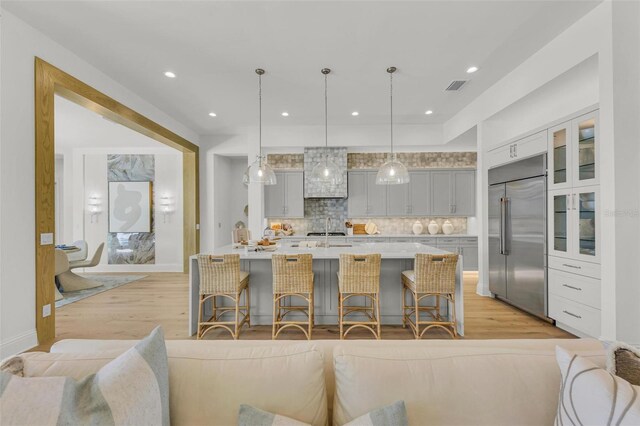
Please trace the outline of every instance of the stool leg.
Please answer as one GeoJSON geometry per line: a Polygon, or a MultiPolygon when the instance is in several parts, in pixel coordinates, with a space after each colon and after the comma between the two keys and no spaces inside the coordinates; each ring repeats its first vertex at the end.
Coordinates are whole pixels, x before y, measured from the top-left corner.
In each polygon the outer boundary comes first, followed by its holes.
{"type": "Polygon", "coordinates": [[[456,313],[455,302],[455,294],[451,294],[452,315],[453,329],[454,338],[458,338],[457,327],[456,313]]]}
{"type": "Polygon", "coordinates": [[[273,294],[273,311],[272,330],[272,340],[275,340],[276,328],[277,327],[276,322],[277,322],[276,315],[276,308],[277,310],[276,304],[278,303],[277,298],[277,294],[273,294]]]}
{"type": "Polygon", "coordinates": [[[406,327],[406,288],[403,283],[402,294],[402,328],[405,329],[406,327]]]}
{"type": "Polygon", "coordinates": [[[380,340],[381,338],[381,329],[380,308],[380,302],[379,293],[377,293],[375,297],[376,311],[377,331],[377,339],[380,340]]]}
{"type": "Polygon", "coordinates": [[[246,314],[247,322],[249,329],[251,326],[250,303],[250,288],[248,284],[245,290],[246,314]]]}
{"type": "Polygon", "coordinates": [[[313,293],[312,291],[309,295],[309,315],[308,319],[309,323],[308,328],[308,339],[311,340],[312,336],[312,330],[314,323],[314,300],[313,293]]]}
{"type": "Polygon", "coordinates": [[[344,340],[343,327],[343,296],[341,292],[339,292],[339,307],[338,305],[339,311],[339,328],[340,340],[344,340]]]}
{"type": "Polygon", "coordinates": [[[203,312],[203,295],[200,295],[199,302],[198,326],[197,329],[197,340],[201,340],[201,323],[203,322],[202,318],[203,312]]]}
{"type": "Polygon", "coordinates": [[[237,340],[239,336],[239,310],[240,296],[240,292],[236,292],[235,303],[235,327],[234,340],[237,340]]]}
{"type": "Polygon", "coordinates": [[[413,293],[415,312],[415,338],[418,339],[420,338],[419,325],[420,318],[419,311],[419,304],[418,293],[416,292],[411,292],[413,293]]]}

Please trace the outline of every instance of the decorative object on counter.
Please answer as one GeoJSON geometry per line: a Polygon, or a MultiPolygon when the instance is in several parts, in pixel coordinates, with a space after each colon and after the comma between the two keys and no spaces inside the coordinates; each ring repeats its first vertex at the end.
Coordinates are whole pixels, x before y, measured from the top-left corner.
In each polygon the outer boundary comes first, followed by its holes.
{"type": "Polygon", "coordinates": [[[320,71],[324,76],[324,91],[325,133],[325,147],[326,151],[323,159],[314,166],[312,170],[312,174],[311,178],[317,182],[329,185],[338,185],[342,183],[343,179],[343,173],[334,161],[329,158],[328,141],[328,107],[327,84],[327,76],[332,71],[328,68],[324,68],[320,71]]]}
{"type": "Polygon", "coordinates": [[[422,234],[424,228],[422,224],[419,220],[416,220],[412,227],[412,230],[415,235],[419,235],[422,234]]]}
{"type": "Polygon", "coordinates": [[[366,234],[371,235],[379,234],[378,227],[373,222],[369,221],[365,226],[365,230],[366,234]]]}
{"type": "Polygon", "coordinates": [[[246,228],[237,228],[233,230],[232,231],[232,242],[235,243],[242,243],[247,242],[251,239],[251,235],[250,231],[246,228]]]}
{"type": "Polygon", "coordinates": [[[409,183],[410,177],[407,168],[398,160],[393,148],[393,74],[397,69],[395,67],[386,68],[390,78],[390,153],[389,160],[382,165],[378,171],[376,178],[376,184],[380,185],[403,184],[409,183]]]}
{"type": "Polygon", "coordinates": [[[353,227],[353,234],[356,235],[366,235],[367,233],[365,227],[367,226],[364,224],[354,224],[353,227]]]}
{"type": "Polygon", "coordinates": [[[248,204],[246,205],[245,206],[243,210],[245,216],[248,217],[249,209],[248,204]]]}
{"type": "Polygon", "coordinates": [[[448,220],[446,220],[444,224],[442,226],[443,233],[446,235],[450,235],[453,233],[454,229],[454,227],[452,223],[448,220]]]}
{"type": "Polygon", "coordinates": [[[436,221],[435,220],[431,220],[429,223],[428,227],[427,227],[429,234],[434,235],[438,234],[439,230],[440,232],[440,227],[436,221]]]}
{"type": "Polygon", "coordinates": [[[265,228],[263,232],[263,237],[266,237],[271,238],[275,236],[275,232],[271,227],[269,224],[267,219],[264,219],[264,224],[265,228]]]}
{"type": "Polygon", "coordinates": [[[350,221],[346,221],[348,222],[345,222],[345,226],[347,230],[347,234],[348,236],[352,236],[353,234],[353,225],[350,221]]]}
{"type": "Polygon", "coordinates": [[[262,89],[261,80],[262,76],[265,72],[264,69],[257,68],[255,71],[258,76],[259,84],[259,151],[256,159],[246,170],[243,176],[243,183],[247,184],[252,183],[257,183],[263,185],[275,185],[277,181],[276,176],[272,168],[268,165],[266,157],[262,155],[261,145],[262,133],[262,89]]]}
{"type": "Polygon", "coordinates": [[[246,224],[242,221],[237,221],[234,227],[236,229],[242,229],[246,228],[246,224]]]}

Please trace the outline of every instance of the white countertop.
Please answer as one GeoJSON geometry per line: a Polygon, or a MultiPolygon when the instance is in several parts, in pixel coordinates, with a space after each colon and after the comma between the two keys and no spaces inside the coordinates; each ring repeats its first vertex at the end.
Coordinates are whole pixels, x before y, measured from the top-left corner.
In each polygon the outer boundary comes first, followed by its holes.
{"type": "MultiPolygon", "coordinates": [[[[244,249],[234,249],[232,245],[225,246],[215,251],[215,255],[230,254],[235,253],[240,254],[241,260],[250,260],[271,259],[272,254],[293,254],[308,253],[312,254],[315,259],[338,259],[340,254],[346,253],[357,254],[367,254],[380,253],[383,259],[413,259],[416,253],[437,254],[447,254],[447,251],[423,244],[406,242],[408,243],[354,243],[351,247],[307,248],[292,247],[288,245],[279,246],[275,251],[265,251],[255,252],[249,251],[247,254],[244,249]]],[[[196,259],[196,256],[191,256],[190,259],[196,259]]]]}
{"type": "MultiPolygon", "coordinates": [[[[442,234],[437,234],[433,235],[429,234],[421,234],[417,235],[413,234],[386,234],[364,235],[361,234],[357,235],[333,236],[329,236],[329,239],[334,238],[466,238],[477,238],[477,235],[473,234],[452,234],[448,235],[442,234]]],[[[324,235],[320,236],[294,235],[290,236],[280,236],[276,238],[289,239],[298,239],[302,238],[309,239],[321,239],[325,238],[324,235]]]]}

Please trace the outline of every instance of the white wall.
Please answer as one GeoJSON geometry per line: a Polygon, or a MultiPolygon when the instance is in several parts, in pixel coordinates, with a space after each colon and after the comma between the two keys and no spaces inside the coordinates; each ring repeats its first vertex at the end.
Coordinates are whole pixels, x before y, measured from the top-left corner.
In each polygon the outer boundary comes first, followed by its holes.
{"type": "Polygon", "coordinates": [[[106,245],[99,266],[86,270],[86,272],[183,272],[183,215],[182,154],[170,148],[160,147],[156,149],[143,148],[117,149],[98,148],[94,149],[74,149],[65,156],[73,159],[73,171],[67,183],[67,192],[73,192],[73,204],[63,206],[67,211],[72,212],[73,231],[66,243],[83,239],[89,244],[89,257],[101,242],[107,243],[108,225],[108,198],[107,161],[108,154],[143,154],[154,155],[155,163],[154,197],[155,213],[155,263],[147,265],[109,265],[106,245]],[[87,210],[87,204],[90,196],[100,197],[102,211],[99,215],[91,216],[87,210]],[[160,208],[160,198],[165,194],[171,198],[173,212],[165,217],[160,208]]]}
{"type": "Polygon", "coordinates": [[[198,135],[75,55],[3,9],[0,27],[0,60],[2,67],[0,78],[1,97],[0,102],[0,191],[2,195],[0,234],[0,358],[30,348],[37,344],[35,329],[35,249],[34,244],[35,200],[34,193],[35,177],[34,160],[35,156],[34,95],[34,58],[38,56],[176,133],[197,144],[199,140],[198,135]]]}

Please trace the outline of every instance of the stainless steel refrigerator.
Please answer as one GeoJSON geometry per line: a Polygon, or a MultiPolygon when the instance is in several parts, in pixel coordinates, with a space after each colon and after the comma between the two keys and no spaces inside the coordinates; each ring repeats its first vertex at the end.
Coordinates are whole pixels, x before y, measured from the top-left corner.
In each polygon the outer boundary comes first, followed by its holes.
{"type": "Polygon", "coordinates": [[[489,283],[491,292],[498,298],[534,315],[547,319],[547,285],[546,268],[547,264],[546,239],[546,155],[540,155],[489,170],[489,283]]]}

